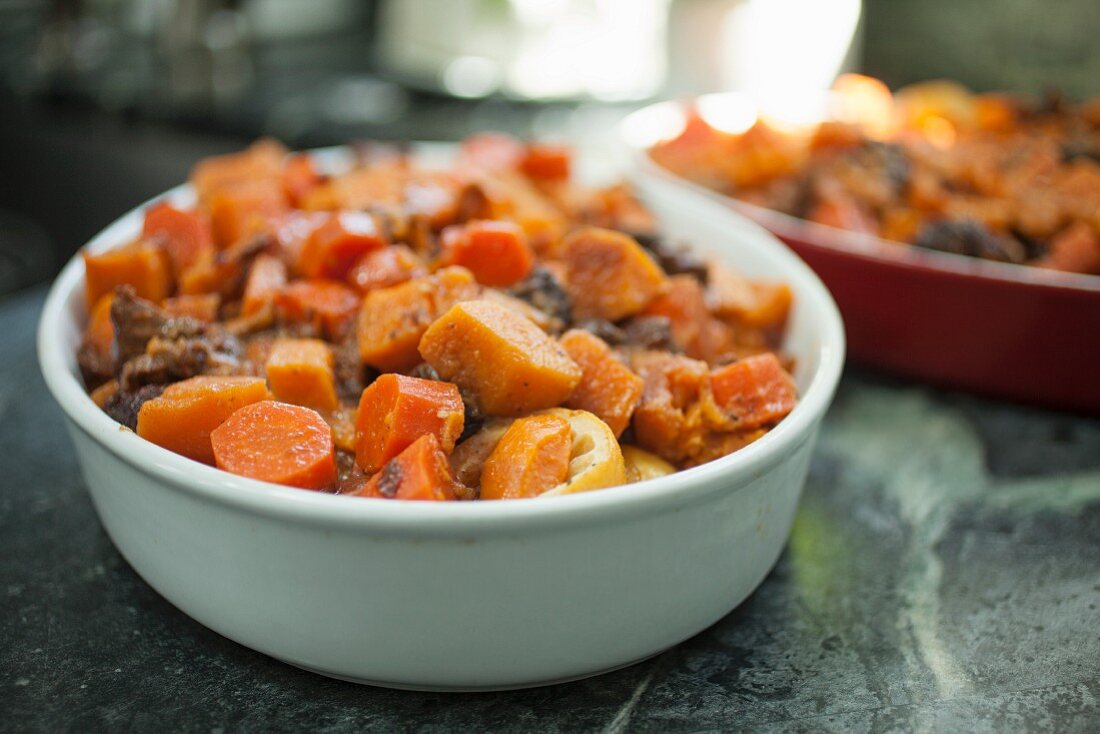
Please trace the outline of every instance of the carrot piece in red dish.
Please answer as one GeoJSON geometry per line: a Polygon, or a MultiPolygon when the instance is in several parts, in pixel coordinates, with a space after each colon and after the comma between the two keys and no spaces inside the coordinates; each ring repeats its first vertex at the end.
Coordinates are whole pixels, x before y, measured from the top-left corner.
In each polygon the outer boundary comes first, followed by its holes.
{"type": "Polygon", "coordinates": [[[364,471],[372,473],[381,469],[384,464],[414,442],[418,437],[428,434],[435,436],[444,452],[450,453],[462,432],[464,424],[464,406],[457,387],[449,383],[394,374],[386,374],[381,376],[363,391],[359,404],[356,425],[357,430],[356,449],[357,462],[364,471]]]}
{"type": "Polygon", "coordinates": [[[299,256],[297,268],[304,277],[343,279],[358,259],[367,253],[384,247],[389,243],[373,215],[361,212],[342,212],[333,215],[310,234],[299,256]]]}
{"type": "Polygon", "coordinates": [[[157,241],[164,249],[171,261],[175,273],[179,274],[196,264],[207,261],[213,256],[214,248],[213,236],[209,222],[197,212],[180,210],[165,202],[160,202],[146,210],[142,236],[157,241]]]}
{"type": "Polygon", "coordinates": [[[775,355],[771,352],[745,358],[713,371],[710,376],[710,387],[717,405],[737,421],[739,428],[748,429],[775,423],[785,416],[795,407],[797,400],[797,390],[791,375],[784,369],[775,355]]]}
{"type": "Polygon", "coordinates": [[[427,270],[421,258],[405,245],[397,244],[364,254],[351,269],[346,280],[362,294],[375,289],[390,287],[427,274],[427,270]]]}
{"type": "Polygon", "coordinates": [[[237,475],[288,486],[316,490],[330,489],[335,485],[337,473],[332,429],[316,411],[300,406],[273,401],[261,401],[240,408],[210,434],[210,439],[217,467],[237,475]]]}
{"type": "Polygon", "coordinates": [[[170,295],[172,288],[172,280],[170,264],[162,248],[149,240],[140,240],[129,245],[97,254],[84,252],[86,300],[89,312],[103,295],[114,291],[117,286],[128,285],[133,287],[137,296],[157,303],[170,295]]]}
{"type": "Polygon", "coordinates": [[[568,147],[548,144],[530,144],[526,149],[519,163],[520,170],[530,179],[549,181],[564,181],[569,179],[571,166],[571,153],[568,147]]]}
{"type": "Polygon", "coordinates": [[[337,340],[345,333],[359,304],[359,298],[356,293],[341,282],[321,279],[313,280],[296,280],[287,285],[276,297],[276,307],[284,318],[295,323],[311,323],[318,328],[330,339],[337,340]]]}
{"type": "Polygon", "coordinates": [[[366,497],[406,500],[439,501],[456,500],[455,484],[447,458],[434,434],[428,434],[420,437],[376,473],[356,495],[366,497]]]}
{"type": "Polygon", "coordinates": [[[215,463],[210,437],[211,432],[242,406],[271,398],[263,378],[240,376],[198,376],[167,386],[160,396],[144,403],[138,412],[136,433],[143,438],[186,457],[209,464],[215,463]]]}
{"type": "Polygon", "coordinates": [[[522,229],[514,223],[503,221],[472,221],[462,225],[454,225],[445,229],[442,234],[442,263],[460,265],[471,271],[477,281],[483,285],[494,287],[505,287],[513,285],[527,277],[533,268],[535,256],[522,229]]]}

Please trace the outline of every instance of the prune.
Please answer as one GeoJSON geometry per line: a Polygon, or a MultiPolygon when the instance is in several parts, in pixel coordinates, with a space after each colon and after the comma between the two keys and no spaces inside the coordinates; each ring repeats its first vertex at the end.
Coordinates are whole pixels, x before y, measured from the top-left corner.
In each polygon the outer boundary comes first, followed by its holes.
{"type": "Polygon", "coordinates": [[[507,291],[509,295],[524,301],[561,323],[565,327],[572,322],[572,304],[567,292],[551,271],[543,266],[536,266],[528,277],[507,291]]]}
{"type": "Polygon", "coordinates": [[[645,233],[634,233],[633,236],[638,243],[651,254],[659,266],[669,275],[686,274],[694,276],[705,284],[707,276],[707,269],[705,261],[697,255],[693,253],[687,245],[671,243],[657,235],[645,233]]]}

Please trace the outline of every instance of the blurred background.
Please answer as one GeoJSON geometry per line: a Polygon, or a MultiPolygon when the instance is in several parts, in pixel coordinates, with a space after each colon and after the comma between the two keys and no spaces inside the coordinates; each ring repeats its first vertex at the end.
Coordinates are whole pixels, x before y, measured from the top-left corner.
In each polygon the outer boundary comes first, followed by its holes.
{"type": "Polygon", "coordinates": [[[357,139],[456,140],[474,131],[493,129],[528,137],[567,139],[597,158],[612,148],[615,122],[626,112],[653,99],[727,90],[744,91],[774,106],[793,106],[829,85],[840,71],[857,70],[883,79],[891,88],[930,78],[951,78],[980,91],[996,89],[1040,93],[1055,87],[1074,99],[1096,94],[1100,72],[1100,4],[1094,0],[997,0],[944,0],[0,0],[0,294],[46,280],[96,231],[132,206],[183,180],[196,158],[233,149],[260,135],[273,135],[292,147],[325,146],[357,139]]]}

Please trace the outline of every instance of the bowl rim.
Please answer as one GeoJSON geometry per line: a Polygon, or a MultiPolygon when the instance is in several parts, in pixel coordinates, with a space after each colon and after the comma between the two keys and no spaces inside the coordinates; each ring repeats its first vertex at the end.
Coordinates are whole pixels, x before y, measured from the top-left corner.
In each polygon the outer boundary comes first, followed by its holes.
{"type": "MultiPolygon", "coordinates": [[[[732,228],[750,247],[768,249],[784,271],[782,277],[794,289],[795,297],[809,302],[819,337],[817,366],[795,409],[765,436],[734,453],[711,462],[663,477],[597,491],[517,502],[397,502],[308,491],[237,476],[187,458],[142,439],[110,418],[92,400],[72,367],[75,353],[66,339],[70,325],[67,307],[85,272],[81,253],[109,250],[129,242],[139,228],[144,209],[162,199],[184,204],[194,196],[186,183],[146,200],[105,227],[68,261],[49,289],[40,317],[37,336],[39,366],[50,393],[74,426],[113,456],[138,471],[190,495],[252,514],[326,526],[368,529],[372,532],[461,536],[487,532],[583,525],[613,518],[635,517],[697,502],[731,485],[761,476],[772,466],[786,459],[814,436],[814,430],[831,402],[842,371],[845,349],[844,330],[839,312],[829,292],[808,266],[768,231],[721,206],[714,207],[712,217],[738,220],[732,228]]],[[[310,151],[329,155],[343,147],[310,151]]]]}
{"type": "Polygon", "coordinates": [[[686,113],[701,97],[716,98],[733,96],[738,93],[714,93],[695,97],[657,102],[637,110],[624,118],[619,127],[619,139],[629,151],[632,167],[642,175],[655,176],[735,210],[782,239],[852,257],[931,274],[946,274],[958,278],[1100,295],[1100,275],[1050,270],[1027,265],[992,261],[960,254],[921,249],[909,244],[817,223],[741,200],[685,178],[660,165],[649,155],[649,151],[667,138],[643,144],[635,140],[626,131],[647,116],[658,117],[660,112],[686,113]]]}

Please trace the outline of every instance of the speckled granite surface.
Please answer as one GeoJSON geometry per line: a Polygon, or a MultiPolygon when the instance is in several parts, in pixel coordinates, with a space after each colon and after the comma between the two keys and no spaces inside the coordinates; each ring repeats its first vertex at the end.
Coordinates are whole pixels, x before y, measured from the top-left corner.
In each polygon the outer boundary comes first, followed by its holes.
{"type": "Polygon", "coordinates": [[[230,642],[184,616],[142,582],[116,552],[94,516],[57,408],[48,397],[35,363],[33,333],[42,290],[0,300],[0,724],[0,730],[284,730],[288,729],[693,731],[721,729],[796,730],[1100,731],[1100,421],[1015,407],[854,373],[847,375],[826,423],[789,548],[759,590],[727,618],[682,645],[630,669],[572,684],[512,693],[465,695],[418,694],[355,686],[296,670],[230,642]]]}

